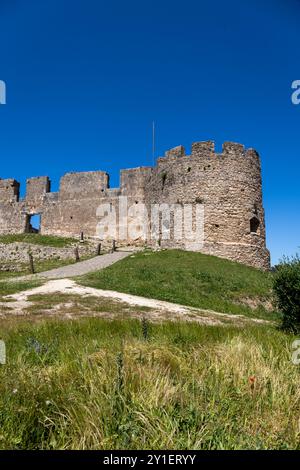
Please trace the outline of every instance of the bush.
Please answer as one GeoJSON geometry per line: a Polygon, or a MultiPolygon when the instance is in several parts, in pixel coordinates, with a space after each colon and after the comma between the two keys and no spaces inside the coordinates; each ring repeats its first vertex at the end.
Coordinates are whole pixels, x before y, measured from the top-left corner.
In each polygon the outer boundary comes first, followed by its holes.
{"type": "Polygon", "coordinates": [[[290,258],[284,258],[278,266],[274,277],[273,290],[277,304],[283,315],[282,324],[283,329],[295,332],[300,332],[300,258],[298,254],[294,257],[290,258]]]}

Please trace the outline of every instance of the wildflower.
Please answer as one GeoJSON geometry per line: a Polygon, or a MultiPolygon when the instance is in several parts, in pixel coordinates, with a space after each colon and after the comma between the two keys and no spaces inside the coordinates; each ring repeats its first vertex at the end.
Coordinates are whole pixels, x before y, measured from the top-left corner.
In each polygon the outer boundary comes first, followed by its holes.
{"type": "Polygon", "coordinates": [[[252,375],[254,376],[250,376],[248,380],[249,380],[250,387],[252,391],[254,390],[257,379],[256,376],[252,375]]]}

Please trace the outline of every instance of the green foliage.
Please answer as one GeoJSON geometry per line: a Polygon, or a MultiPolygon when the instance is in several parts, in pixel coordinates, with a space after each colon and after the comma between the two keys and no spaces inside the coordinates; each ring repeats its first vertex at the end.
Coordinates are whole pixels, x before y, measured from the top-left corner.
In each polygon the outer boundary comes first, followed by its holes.
{"type": "Polygon", "coordinates": [[[298,255],[291,258],[284,258],[282,262],[278,265],[274,280],[273,288],[278,307],[281,311],[283,313],[282,326],[285,330],[290,330],[294,332],[300,332],[300,259],[298,255]]]}
{"type": "Polygon", "coordinates": [[[166,322],[151,325],[151,341],[145,341],[141,336],[141,324],[139,320],[108,320],[93,318],[66,321],[50,320],[35,321],[18,318],[0,320],[1,337],[7,345],[7,364],[0,366],[0,449],[299,449],[299,369],[292,364],[290,347],[293,337],[268,326],[259,325],[242,328],[234,327],[215,327],[183,322],[166,322]]]}
{"type": "Polygon", "coordinates": [[[158,252],[145,251],[129,257],[103,270],[87,275],[81,279],[82,284],[103,289],[109,289],[195,307],[214,310],[220,312],[244,315],[274,320],[278,319],[278,313],[267,311],[264,304],[270,302],[272,287],[272,273],[262,271],[220,258],[203,254],[177,250],[165,250],[158,252]],[[249,306],[246,301],[250,299],[253,303],[249,306]]]}

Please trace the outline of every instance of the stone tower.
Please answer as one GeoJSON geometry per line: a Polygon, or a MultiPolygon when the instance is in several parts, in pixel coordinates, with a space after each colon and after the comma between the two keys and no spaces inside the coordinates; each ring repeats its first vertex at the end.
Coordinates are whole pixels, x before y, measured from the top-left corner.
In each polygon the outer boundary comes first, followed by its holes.
{"type": "MultiPolygon", "coordinates": [[[[262,186],[260,160],[257,152],[252,149],[246,150],[243,145],[229,142],[223,144],[222,153],[215,153],[214,141],[193,143],[191,155],[186,155],[182,145],[167,152],[163,158],[159,158],[150,180],[146,185],[146,200],[151,203],[195,204],[201,202],[204,206],[204,244],[200,251],[205,253],[222,257],[267,270],[270,266],[270,259],[269,252],[266,247],[265,221],[262,197],[262,186]]],[[[162,246],[175,246],[174,242],[161,242],[162,246]]],[[[188,248],[184,241],[177,244],[179,248],[188,248]]]]}

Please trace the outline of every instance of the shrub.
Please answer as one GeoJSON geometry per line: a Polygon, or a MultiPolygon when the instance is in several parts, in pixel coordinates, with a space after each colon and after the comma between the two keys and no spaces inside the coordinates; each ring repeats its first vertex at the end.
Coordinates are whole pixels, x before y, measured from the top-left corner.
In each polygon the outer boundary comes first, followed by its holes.
{"type": "Polygon", "coordinates": [[[300,332],[300,258],[298,254],[294,257],[290,258],[284,258],[278,266],[274,277],[273,290],[277,304],[283,315],[282,324],[283,329],[295,332],[300,332]]]}

